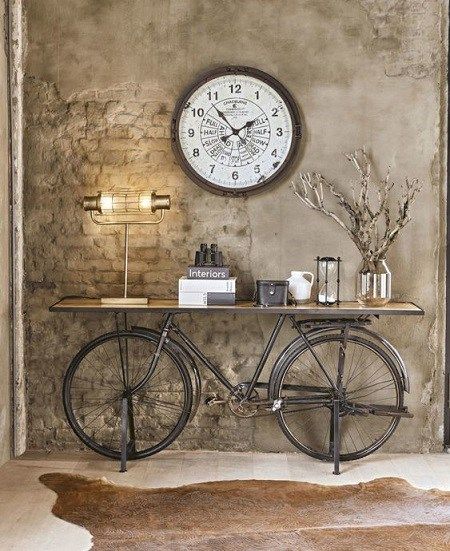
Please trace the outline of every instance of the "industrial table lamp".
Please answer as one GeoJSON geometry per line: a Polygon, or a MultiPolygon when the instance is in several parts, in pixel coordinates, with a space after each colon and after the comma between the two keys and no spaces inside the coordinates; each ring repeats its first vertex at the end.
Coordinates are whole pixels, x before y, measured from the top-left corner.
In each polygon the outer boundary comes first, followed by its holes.
{"type": "Polygon", "coordinates": [[[153,191],[118,190],[120,191],[100,192],[95,196],[84,196],[83,207],[85,211],[89,211],[93,222],[99,225],[125,225],[124,276],[124,297],[101,298],[101,303],[106,304],[146,304],[148,299],[144,297],[128,297],[128,265],[129,231],[130,225],[153,225],[162,222],[166,210],[170,209],[170,195],[158,195],[153,191]]]}

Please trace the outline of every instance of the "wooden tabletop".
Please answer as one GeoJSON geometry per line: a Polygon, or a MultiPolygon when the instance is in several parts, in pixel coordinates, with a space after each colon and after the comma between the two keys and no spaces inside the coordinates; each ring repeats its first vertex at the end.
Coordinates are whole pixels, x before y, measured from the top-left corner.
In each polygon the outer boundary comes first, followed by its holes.
{"type": "Polygon", "coordinates": [[[103,304],[99,298],[92,298],[68,297],[62,299],[51,306],[49,311],[58,312],[124,312],[171,313],[214,312],[272,314],[293,314],[305,316],[314,316],[326,318],[335,317],[357,317],[367,315],[423,315],[424,311],[414,303],[408,302],[391,302],[380,308],[369,308],[362,306],[357,301],[343,301],[339,305],[327,306],[318,305],[313,302],[295,305],[270,307],[255,306],[252,301],[238,301],[235,305],[213,306],[180,306],[177,299],[149,299],[148,304],[103,304]]]}

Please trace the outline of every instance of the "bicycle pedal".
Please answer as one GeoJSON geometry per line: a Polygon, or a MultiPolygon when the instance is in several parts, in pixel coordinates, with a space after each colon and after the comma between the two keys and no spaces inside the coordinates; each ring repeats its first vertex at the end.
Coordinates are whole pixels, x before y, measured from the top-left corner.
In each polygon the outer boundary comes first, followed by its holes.
{"type": "Polygon", "coordinates": [[[283,404],[283,399],[277,399],[275,400],[274,401],[270,411],[275,412],[281,409],[283,404]]]}
{"type": "Polygon", "coordinates": [[[205,399],[204,404],[207,406],[221,405],[227,403],[225,402],[227,401],[215,394],[209,396],[205,399]]]}

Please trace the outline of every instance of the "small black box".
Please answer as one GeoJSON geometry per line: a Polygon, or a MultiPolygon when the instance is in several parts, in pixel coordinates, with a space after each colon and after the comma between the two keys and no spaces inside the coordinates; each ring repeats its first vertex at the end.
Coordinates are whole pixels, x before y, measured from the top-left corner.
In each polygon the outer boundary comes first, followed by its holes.
{"type": "Polygon", "coordinates": [[[286,280],[257,280],[256,285],[256,303],[260,306],[286,306],[288,303],[288,290],[289,282],[286,280]]]}

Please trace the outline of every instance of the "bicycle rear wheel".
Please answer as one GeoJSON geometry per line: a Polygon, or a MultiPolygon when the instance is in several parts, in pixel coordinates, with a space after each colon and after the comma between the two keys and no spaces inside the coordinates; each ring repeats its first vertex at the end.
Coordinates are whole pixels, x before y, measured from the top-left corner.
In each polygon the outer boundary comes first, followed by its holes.
{"type": "Polygon", "coordinates": [[[91,449],[105,456],[116,459],[120,458],[120,431],[122,399],[127,396],[128,406],[128,439],[127,454],[129,459],[140,459],[159,452],[171,444],[181,432],[190,417],[193,395],[191,380],[188,370],[168,345],[164,346],[156,367],[146,384],[136,392],[129,393],[147,374],[158,343],[158,336],[130,331],[104,334],[86,345],[73,359],[65,376],[63,387],[63,403],[69,424],[81,441],[91,449]]]}
{"type": "MultiPolygon", "coordinates": [[[[347,344],[343,378],[344,396],[341,406],[341,425],[340,460],[345,461],[358,459],[370,454],[383,445],[396,429],[400,420],[398,416],[362,414],[363,410],[369,411],[371,406],[399,411],[403,406],[404,394],[399,374],[392,360],[382,349],[371,342],[355,335],[349,335],[347,344]]],[[[276,414],[280,427],[288,439],[299,449],[314,458],[331,461],[333,457],[333,414],[332,407],[333,389],[311,352],[304,343],[299,343],[298,347],[285,359],[271,378],[270,389],[272,399],[295,397],[310,400],[309,404],[292,404],[282,407],[276,414]]],[[[344,338],[340,335],[324,335],[311,339],[311,346],[332,379],[336,384],[339,350],[344,338]]]]}

